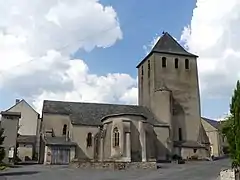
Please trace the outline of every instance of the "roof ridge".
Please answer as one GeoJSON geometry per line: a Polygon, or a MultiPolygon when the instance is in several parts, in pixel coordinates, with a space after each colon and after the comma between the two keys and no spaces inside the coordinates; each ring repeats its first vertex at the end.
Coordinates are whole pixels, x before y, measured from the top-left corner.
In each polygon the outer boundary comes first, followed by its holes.
{"type": "Polygon", "coordinates": [[[194,57],[197,58],[198,56],[189,52],[174,38],[167,32],[164,32],[163,34],[158,40],[151,50],[148,54],[149,55],[145,56],[143,60],[136,66],[137,68],[143,63],[154,53],[160,53],[174,55],[190,57],[194,57]]]}
{"type": "Polygon", "coordinates": [[[74,101],[66,101],[52,100],[44,100],[44,103],[49,102],[53,102],[66,103],[81,104],[90,104],[105,105],[111,105],[124,106],[128,106],[139,107],[143,107],[143,106],[128,104],[118,104],[108,103],[94,102],[88,102],[74,101]]]}
{"type": "MultiPolygon", "coordinates": [[[[188,55],[197,56],[189,52],[177,41],[167,32],[165,32],[159,39],[155,45],[152,49],[152,51],[159,50],[161,50],[162,47],[163,49],[166,48],[165,46],[167,46],[167,42],[170,43],[174,43],[172,44],[170,44],[171,45],[175,44],[173,45],[175,45],[177,49],[175,50],[179,50],[185,52],[183,53],[187,53],[184,55],[188,55]],[[165,39],[165,41],[162,45],[162,40],[163,42],[165,39]]],[[[172,53],[181,53],[179,52],[174,52],[171,48],[167,47],[170,49],[172,50],[172,53]]],[[[168,52],[170,50],[165,50],[167,49],[163,50],[164,53],[164,51],[168,52]]],[[[170,45],[168,43],[168,47],[170,45]]]]}
{"type": "Polygon", "coordinates": [[[220,122],[214,119],[212,119],[205,117],[201,117],[201,118],[212,121],[218,122],[220,122]]]}

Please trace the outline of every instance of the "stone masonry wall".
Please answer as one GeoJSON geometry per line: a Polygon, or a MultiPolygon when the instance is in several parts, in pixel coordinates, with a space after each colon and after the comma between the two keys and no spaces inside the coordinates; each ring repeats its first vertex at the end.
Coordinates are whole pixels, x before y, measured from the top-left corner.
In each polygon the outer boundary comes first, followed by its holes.
{"type": "Polygon", "coordinates": [[[86,169],[106,169],[117,170],[134,169],[156,169],[156,163],[154,162],[130,162],[132,163],[124,162],[74,162],[70,165],[77,168],[86,169]]]}
{"type": "Polygon", "coordinates": [[[222,170],[220,173],[220,180],[240,180],[240,172],[236,170],[232,169],[225,169],[227,170],[222,170]]]}

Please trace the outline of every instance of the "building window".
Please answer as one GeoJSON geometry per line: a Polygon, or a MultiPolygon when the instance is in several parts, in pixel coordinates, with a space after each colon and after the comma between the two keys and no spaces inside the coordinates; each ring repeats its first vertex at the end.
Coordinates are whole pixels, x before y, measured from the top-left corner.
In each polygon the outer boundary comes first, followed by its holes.
{"type": "Polygon", "coordinates": [[[141,75],[144,75],[144,70],[142,65],[141,70],[141,75]]]}
{"type": "Polygon", "coordinates": [[[87,136],[87,147],[91,147],[92,145],[92,133],[88,133],[87,136]]]}
{"type": "Polygon", "coordinates": [[[182,129],[180,128],[178,129],[179,141],[182,141],[182,129]]]}
{"type": "Polygon", "coordinates": [[[68,125],[64,124],[62,132],[63,135],[66,135],[67,131],[67,126],[68,125]]]}
{"type": "Polygon", "coordinates": [[[150,60],[148,60],[148,77],[150,77],[150,60]]]}
{"type": "Polygon", "coordinates": [[[167,64],[166,59],[166,57],[162,57],[162,67],[165,68],[166,68],[167,64]]]}
{"type": "Polygon", "coordinates": [[[175,58],[175,69],[178,69],[179,65],[179,61],[178,58],[175,58]]]}
{"type": "Polygon", "coordinates": [[[113,131],[113,146],[115,147],[119,147],[119,136],[120,136],[118,128],[115,127],[113,131]]]}
{"type": "Polygon", "coordinates": [[[185,59],[185,69],[189,69],[189,59],[185,59]]]}
{"type": "Polygon", "coordinates": [[[197,151],[197,149],[193,149],[193,153],[196,153],[197,151]]]}

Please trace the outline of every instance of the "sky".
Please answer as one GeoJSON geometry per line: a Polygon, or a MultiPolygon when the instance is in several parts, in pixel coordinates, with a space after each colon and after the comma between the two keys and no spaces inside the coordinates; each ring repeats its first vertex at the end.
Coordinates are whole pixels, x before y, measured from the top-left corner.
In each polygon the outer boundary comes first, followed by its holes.
{"type": "Polygon", "coordinates": [[[228,112],[231,95],[236,82],[239,78],[240,66],[240,44],[238,40],[240,36],[240,0],[186,0],[182,1],[176,0],[150,0],[146,1],[130,0],[113,1],[109,0],[26,0],[12,0],[6,1],[0,0],[0,63],[0,110],[6,109],[14,104],[16,98],[27,100],[30,104],[40,112],[42,107],[42,102],[46,99],[55,100],[133,104],[137,104],[137,71],[136,66],[143,58],[163,31],[167,31],[179,41],[183,42],[189,51],[198,55],[198,63],[201,97],[201,106],[202,116],[218,119],[223,117],[228,112]]]}

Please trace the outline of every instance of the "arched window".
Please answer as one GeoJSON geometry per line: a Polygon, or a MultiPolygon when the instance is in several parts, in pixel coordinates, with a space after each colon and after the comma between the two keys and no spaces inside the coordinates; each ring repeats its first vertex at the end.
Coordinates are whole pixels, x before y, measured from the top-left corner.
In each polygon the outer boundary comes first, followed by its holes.
{"type": "Polygon", "coordinates": [[[64,124],[62,132],[63,135],[66,135],[67,133],[67,126],[68,125],[64,124]]]}
{"type": "Polygon", "coordinates": [[[88,133],[87,136],[87,147],[91,147],[92,145],[92,133],[88,133]]]}
{"type": "Polygon", "coordinates": [[[166,59],[166,57],[162,57],[162,67],[165,68],[166,68],[167,64],[166,59]]]}
{"type": "Polygon", "coordinates": [[[113,146],[115,147],[119,147],[119,138],[120,134],[119,133],[118,128],[115,127],[113,130],[113,146]]]}

